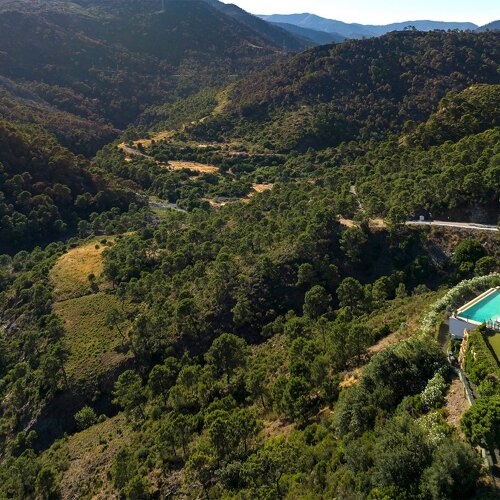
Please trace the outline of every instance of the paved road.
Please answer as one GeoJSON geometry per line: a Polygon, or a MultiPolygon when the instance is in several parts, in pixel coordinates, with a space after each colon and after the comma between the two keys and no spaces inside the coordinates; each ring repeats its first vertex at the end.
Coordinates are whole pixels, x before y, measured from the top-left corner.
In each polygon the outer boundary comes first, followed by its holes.
{"type": "Polygon", "coordinates": [[[473,223],[456,222],[440,221],[410,221],[406,223],[407,225],[428,226],[435,226],[456,228],[463,229],[467,229],[481,231],[490,231],[497,232],[499,227],[492,225],[488,225],[473,223]]]}

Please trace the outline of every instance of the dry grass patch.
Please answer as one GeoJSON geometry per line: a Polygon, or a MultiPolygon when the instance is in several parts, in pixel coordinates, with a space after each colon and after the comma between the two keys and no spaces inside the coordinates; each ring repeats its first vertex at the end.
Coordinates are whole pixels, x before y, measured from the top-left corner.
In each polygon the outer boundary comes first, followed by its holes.
{"type": "MultiPolygon", "coordinates": [[[[112,294],[102,292],[93,295],[85,296],[60,302],[55,305],[55,311],[63,320],[66,330],[64,341],[70,353],[66,365],[66,369],[70,385],[78,385],[90,390],[98,386],[99,377],[112,370],[129,358],[130,354],[122,352],[122,340],[117,329],[111,329],[106,324],[106,313],[112,308],[120,308],[119,300],[112,294]]],[[[124,323],[122,330],[127,330],[124,323]]]]}
{"type": "Polygon", "coordinates": [[[254,183],[252,186],[252,188],[255,192],[260,193],[261,193],[268,190],[272,190],[273,186],[273,184],[267,183],[254,183]]]}
{"type": "Polygon", "coordinates": [[[84,245],[71,250],[59,258],[49,274],[54,285],[54,297],[56,302],[78,297],[90,293],[88,276],[93,273],[98,281],[103,273],[103,262],[102,253],[108,247],[98,242],[105,239],[109,242],[113,241],[108,237],[99,237],[84,245]]]}
{"type": "Polygon", "coordinates": [[[188,161],[169,161],[168,165],[170,169],[177,170],[187,169],[201,173],[216,173],[220,170],[218,167],[211,165],[188,161]]]}
{"type": "Polygon", "coordinates": [[[61,482],[61,498],[79,498],[86,497],[96,499],[114,499],[119,497],[110,484],[108,473],[116,455],[121,448],[130,444],[131,440],[131,430],[127,426],[123,416],[118,415],[68,438],[66,445],[69,462],[68,468],[64,471],[61,482]]]}

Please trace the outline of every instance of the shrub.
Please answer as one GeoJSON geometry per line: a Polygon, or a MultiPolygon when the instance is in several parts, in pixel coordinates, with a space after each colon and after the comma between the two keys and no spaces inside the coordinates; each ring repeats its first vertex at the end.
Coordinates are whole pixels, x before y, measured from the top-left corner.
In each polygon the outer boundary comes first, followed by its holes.
{"type": "Polygon", "coordinates": [[[93,409],[88,406],[84,406],[80,411],[75,414],[75,421],[79,430],[83,430],[92,426],[97,422],[97,416],[93,409]]]}
{"type": "Polygon", "coordinates": [[[428,383],[421,395],[422,402],[425,409],[428,410],[435,408],[443,402],[444,397],[447,387],[446,381],[442,375],[438,371],[434,376],[428,383]]]}

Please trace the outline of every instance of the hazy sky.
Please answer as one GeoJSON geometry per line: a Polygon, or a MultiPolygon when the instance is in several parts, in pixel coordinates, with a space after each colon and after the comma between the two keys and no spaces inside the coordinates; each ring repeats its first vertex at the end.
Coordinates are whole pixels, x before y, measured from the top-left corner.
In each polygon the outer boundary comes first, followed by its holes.
{"type": "Polygon", "coordinates": [[[393,22],[424,19],[450,21],[469,21],[482,25],[500,18],[500,0],[222,0],[226,3],[234,3],[248,11],[257,14],[266,14],[279,13],[284,14],[310,12],[321,16],[346,22],[357,22],[365,24],[385,24],[393,22]]]}

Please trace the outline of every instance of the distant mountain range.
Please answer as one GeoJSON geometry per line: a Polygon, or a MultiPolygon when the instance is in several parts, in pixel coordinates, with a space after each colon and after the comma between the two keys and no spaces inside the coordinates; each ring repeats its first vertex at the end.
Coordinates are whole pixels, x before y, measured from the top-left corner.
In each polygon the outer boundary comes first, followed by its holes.
{"type": "Polygon", "coordinates": [[[368,38],[382,35],[388,32],[402,30],[408,27],[415,27],[418,31],[445,30],[475,30],[498,29],[500,22],[494,22],[480,28],[476,24],[468,22],[446,22],[426,20],[408,21],[383,25],[365,25],[357,23],[346,23],[336,20],[329,19],[308,13],[298,14],[282,15],[278,14],[270,15],[260,15],[259,17],[264,20],[289,30],[291,33],[300,34],[288,27],[294,26],[309,30],[307,37],[312,40],[318,40],[324,37],[324,33],[333,34],[337,37],[341,37],[355,39],[368,38]],[[311,30],[317,32],[315,35],[311,30]]]}
{"type": "Polygon", "coordinates": [[[334,43],[338,43],[344,41],[346,37],[338,33],[322,31],[302,27],[297,25],[285,23],[272,23],[273,25],[281,28],[301,38],[319,45],[334,43]]]}

